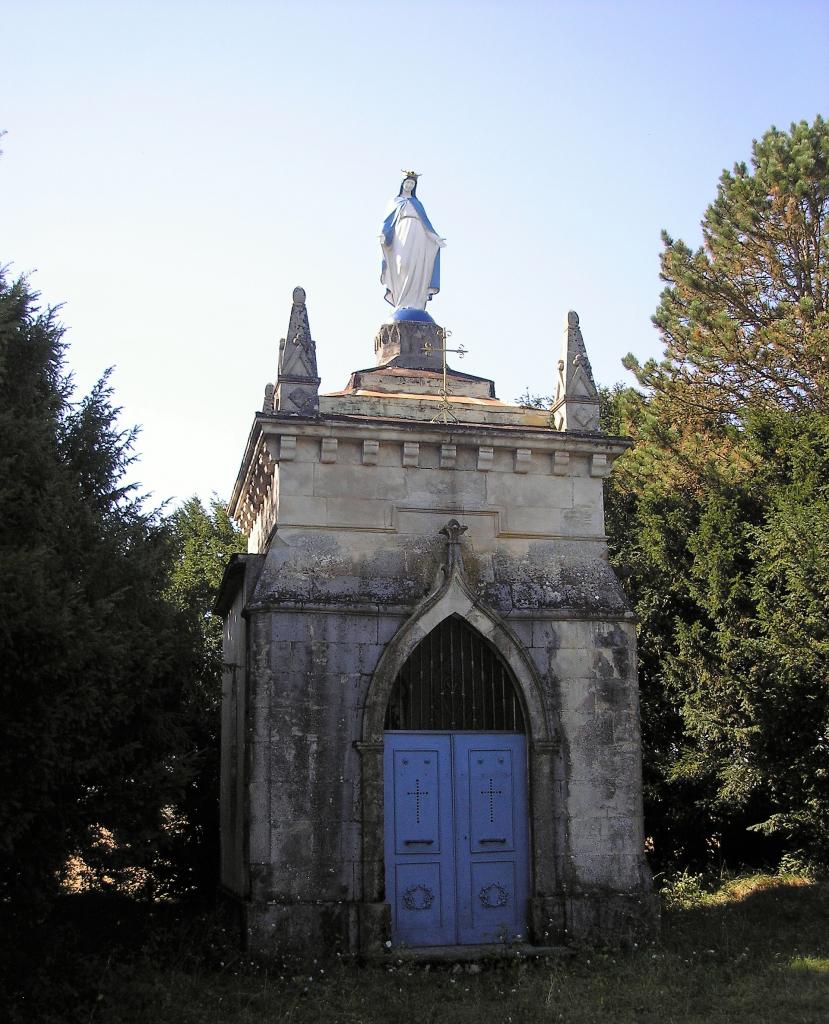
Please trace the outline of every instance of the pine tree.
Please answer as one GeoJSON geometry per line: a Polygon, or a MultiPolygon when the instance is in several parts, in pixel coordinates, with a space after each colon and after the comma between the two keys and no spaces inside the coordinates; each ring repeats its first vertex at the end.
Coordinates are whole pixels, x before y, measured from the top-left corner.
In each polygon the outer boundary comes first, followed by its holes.
{"type": "Polygon", "coordinates": [[[664,361],[649,361],[642,368],[632,355],[626,361],[641,383],[660,394],[680,396],[685,412],[739,418],[746,407],[829,412],[829,126],[819,115],[811,126],[805,120],[792,125],[789,134],[773,128],[753,144],[752,171],[742,162],[721,175],[716,197],[702,220],[703,244],[696,252],[663,232],[662,279],[668,282],[654,320],[666,345],[664,361]]]}
{"type": "Polygon", "coordinates": [[[646,393],[625,392],[617,398],[617,414],[639,443],[621,462],[608,494],[614,560],[628,579],[639,614],[647,757],[652,782],[650,816],[666,856],[683,856],[700,836],[735,860],[789,852],[829,863],[829,665],[827,601],[829,597],[829,391],[829,127],[819,116],[811,126],[802,121],[786,133],[771,129],[753,148],[752,172],[742,163],[722,175],[716,198],[703,219],[704,246],[696,252],[666,236],[661,269],[667,284],[654,319],[665,343],[665,359],[640,365],[631,355],[625,361],[646,393]],[[648,708],[656,709],[657,730],[647,724],[648,708]],[[764,848],[751,840],[761,835],[770,837],[764,848]]]}

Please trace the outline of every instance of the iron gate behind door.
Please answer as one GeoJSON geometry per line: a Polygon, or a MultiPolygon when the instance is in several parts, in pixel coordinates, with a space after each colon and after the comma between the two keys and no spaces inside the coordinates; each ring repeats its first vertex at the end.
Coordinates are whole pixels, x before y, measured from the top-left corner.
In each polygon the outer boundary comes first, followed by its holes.
{"type": "Polygon", "coordinates": [[[392,908],[393,941],[417,946],[502,942],[526,934],[526,910],[528,894],[528,845],[525,741],[523,735],[498,733],[387,733],[385,739],[386,893],[392,908]]]}
{"type": "Polygon", "coordinates": [[[522,711],[510,671],[492,645],[458,616],[450,616],[433,629],[415,648],[400,671],[391,695],[386,716],[386,729],[408,731],[417,730],[486,731],[524,732],[522,711]]]}

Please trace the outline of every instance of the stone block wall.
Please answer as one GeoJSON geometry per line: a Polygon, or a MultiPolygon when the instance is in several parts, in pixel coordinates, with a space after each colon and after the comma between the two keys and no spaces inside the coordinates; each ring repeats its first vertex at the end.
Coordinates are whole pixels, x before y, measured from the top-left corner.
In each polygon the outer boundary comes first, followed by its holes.
{"type": "Polygon", "coordinates": [[[538,431],[533,434],[508,428],[493,430],[466,424],[454,427],[450,435],[430,424],[364,425],[358,421],[334,426],[318,421],[300,435],[294,422],[281,423],[274,416],[261,418],[262,431],[250,446],[250,464],[236,492],[240,518],[249,535],[249,551],[266,551],[278,520],[280,533],[293,529],[363,530],[432,533],[432,524],[424,519],[419,529],[411,521],[412,515],[461,511],[476,518],[469,528],[494,537],[604,538],[602,482],[623,446],[608,440],[579,438],[538,431]]]}
{"type": "Polygon", "coordinates": [[[226,571],[221,602],[216,608],[224,617],[223,640],[223,669],[221,723],[220,828],[221,832],[220,881],[227,891],[243,897],[248,892],[248,867],[246,818],[248,802],[247,737],[248,695],[247,661],[247,622],[244,614],[246,604],[262,563],[261,556],[246,556],[234,560],[226,571]]]}
{"type": "Polygon", "coordinates": [[[624,445],[605,439],[460,426],[450,432],[432,425],[311,421],[301,426],[269,417],[250,444],[247,474],[239,493],[254,555],[237,596],[229,598],[225,658],[235,668],[226,678],[222,782],[224,886],[243,898],[250,944],[261,951],[278,948],[366,949],[389,936],[389,915],[382,888],[382,735],[365,736],[366,717],[382,722],[383,708],[372,705],[391,683],[379,684],[395,645],[447,588],[445,539],[438,532],[452,515],[465,526],[454,609],[501,646],[536,709],[528,734],[532,863],[531,925],[536,942],[594,936],[611,927],[647,929],[654,919],[643,849],[635,626],[617,580],[608,563],[603,527],[602,480],[624,445]]]}

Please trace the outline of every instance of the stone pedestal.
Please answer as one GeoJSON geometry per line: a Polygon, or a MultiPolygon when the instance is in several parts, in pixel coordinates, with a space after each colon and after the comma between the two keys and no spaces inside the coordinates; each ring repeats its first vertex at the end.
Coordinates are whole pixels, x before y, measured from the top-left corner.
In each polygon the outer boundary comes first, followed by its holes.
{"type": "Polygon", "coordinates": [[[318,391],[321,378],[304,378],[284,376],[279,376],[274,395],[275,408],[282,414],[296,414],[302,416],[316,416],[319,411],[319,396],[318,391]]]}
{"type": "Polygon", "coordinates": [[[440,370],[443,364],[441,350],[445,344],[443,329],[435,323],[415,321],[401,321],[383,324],[375,337],[374,348],[378,365],[440,370]],[[432,348],[431,352],[425,351],[428,344],[432,348]]]}

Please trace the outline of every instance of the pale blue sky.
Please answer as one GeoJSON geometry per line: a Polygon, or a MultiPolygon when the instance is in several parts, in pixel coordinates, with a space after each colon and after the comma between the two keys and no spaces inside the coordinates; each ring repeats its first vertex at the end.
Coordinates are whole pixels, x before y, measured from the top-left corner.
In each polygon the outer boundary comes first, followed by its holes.
{"type": "Polygon", "coordinates": [[[457,368],[495,379],[498,396],[511,401],[525,390],[550,394],[565,313],[577,309],[598,383],[629,379],[619,361],[630,349],[643,358],[662,351],[650,320],[659,295],[660,228],[698,245],[699,222],[723,168],[749,156],[751,141],[771,126],[829,113],[829,5],[823,2],[759,3],[368,2],[100,3],[0,0],[0,128],[7,129],[0,161],[0,261],[27,273],[49,303],[62,303],[71,365],[84,391],[109,364],[125,423],[142,424],[135,475],[157,499],[230,494],[254,411],[275,371],[278,338],[286,331],[292,288],[305,286],[324,390],[339,390],[353,371],[373,363],[373,335],[388,312],[379,283],[378,227],[388,198],[397,192],[402,167],[423,173],[418,192],[437,230],[449,240],[442,258],[442,289],[429,310],[471,353],[457,368]]]}

